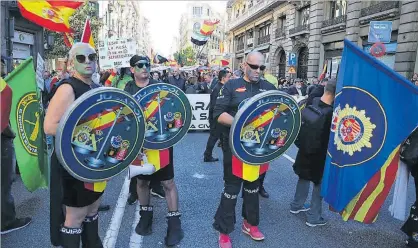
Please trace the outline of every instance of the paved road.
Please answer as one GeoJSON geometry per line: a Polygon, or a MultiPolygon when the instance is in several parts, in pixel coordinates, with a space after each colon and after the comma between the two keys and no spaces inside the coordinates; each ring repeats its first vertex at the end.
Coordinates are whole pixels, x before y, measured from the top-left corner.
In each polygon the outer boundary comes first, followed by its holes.
{"type": "MultiPolygon", "coordinates": [[[[288,158],[282,157],[273,162],[266,179],[265,185],[271,196],[270,199],[262,199],[260,204],[261,210],[261,220],[260,227],[266,237],[265,241],[257,244],[242,234],[239,228],[241,223],[240,215],[241,201],[237,203],[237,229],[231,235],[235,248],[248,248],[252,247],[273,248],[307,248],[341,247],[354,248],[359,247],[374,248],[392,248],[403,247],[404,234],[399,230],[402,223],[389,215],[388,210],[389,200],[384,204],[382,213],[374,225],[364,225],[353,222],[343,222],[339,216],[326,210],[324,216],[330,220],[327,226],[316,228],[310,228],[305,225],[305,214],[295,216],[289,213],[289,204],[293,195],[297,178],[293,173],[290,160],[296,156],[297,150],[294,146],[287,152],[288,158]]],[[[190,133],[175,149],[175,165],[176,179],[179,191],[183,226],[185,233],[185,237],[179,247],[190,248],[217,248],[217,234],[211,227],[212,222],[223,186],[221,163],[202,163],[202,156],[208,133],[190,133]]],[[[142,248],[153,248],[164,247],[163,242],[166,229],[166,222],[165,215],[167,211],[165,200],[153,198],[152,203],[155,207],[154,232],[151,236],[143,237],[137,235],[132,231],[139,217],[135,206],[124,205],[127,194],[127,182],[124,174],[113,179],[110,183],[104,197],[104,203],[111,204],[113,210],[100,214],[100,236],[106,240],[105,248],[142,248]]],[[[49,240],[49,196],[47,190],[39,190],[31,194],[24,189],[23,184],[19,180],[14,184],[13,189],[18,215],[23,216],[33,216],[33,223],[28,227],[16,232],[1,236],[1,247],[7,248],[12,247],[51,247],[49,240]]],[[[411,184],[409,188],[409,203],[413,203],[414,191],[411,184]]],[[[217,147],[216,155],[221,158],[221,151],[217,147]]]]}

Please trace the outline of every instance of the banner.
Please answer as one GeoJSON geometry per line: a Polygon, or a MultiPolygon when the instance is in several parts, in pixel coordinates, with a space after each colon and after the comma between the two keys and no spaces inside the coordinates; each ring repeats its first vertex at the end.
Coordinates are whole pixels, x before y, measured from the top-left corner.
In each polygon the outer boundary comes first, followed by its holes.
{"type": "Polygon", "coordinates": [[[209,112],[210,94],[187,94],[187,97],[192,107],[192,122],[190,128],[192,130],[208,130],[210,129],[209,122],[209,112]]]}
{"type": "Polygon", "coordinates": [[[129,61],[131,57],[135,55],[136,47],[136,41],[131,38],[127,39],[111,39],[99,42],[98,51],[99,49],[99,61],[101,69],[105,70],[108,69],[117,68],[130,67],[129,61]]]}
{"type": "Polygon", "coordinates": [[[44,91],[44,81],[43,77],[44,69],[44,64],[45,64],[43,59],[41,55],[38,52],[37,58],[36,75],[36,82],[39,89],[41,89],[41,91],[44,91]]]}
{"type": "Polygon", "coordinates": [[[335,210],[341,212],[344,220],[352,219],[364,223],[373,223],[376,219],[381,207],[390,191],[397,174],[399,158],[399,149],[401,144],[418,125],[418,115],[414,114],[418,108],[418,87],[414,86],[411,82],[365,52],[346,39],[338,77],[336,98],[334,104],[334,112],[322,185],[322,194],[326,202],[335,210]]]}
{"type": "Polygon", "coordinates": [[[43,111],[40,101],[40,93],[37,88],[36,77],[32,56],[20,65],[5,78],[5,80],[12,90],[13,94],[12,104],[10,116],[11,127],[17,134],[14,143],[17,161],[23,182],[27,189],[32,192],[41,187],[47,186],[48,170],[47,156],[45,146],[45,137],[43,129],[43,111]]]}

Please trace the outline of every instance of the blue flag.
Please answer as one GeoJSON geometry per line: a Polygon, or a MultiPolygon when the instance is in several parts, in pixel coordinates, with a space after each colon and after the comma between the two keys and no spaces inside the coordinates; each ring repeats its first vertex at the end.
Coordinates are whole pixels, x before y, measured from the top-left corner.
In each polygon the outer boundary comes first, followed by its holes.
{"type": "Polygon", "coordinates": [[[418,125],[418,88],[409,81],[346,39],[338,76],[336,96],[334,104],[334,112],[328,148],[328,152],[322,184],[322,194],[331,207],[342,214],[344,219],[354,219],[361,222],[370,223],[374,221],[395,179],[398,166],[400,145],[418,125]]]}

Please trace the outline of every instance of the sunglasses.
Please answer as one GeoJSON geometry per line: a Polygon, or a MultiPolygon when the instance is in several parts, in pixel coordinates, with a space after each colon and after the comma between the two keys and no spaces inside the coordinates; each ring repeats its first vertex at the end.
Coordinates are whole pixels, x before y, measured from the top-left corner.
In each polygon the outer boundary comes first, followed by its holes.
{"type": "Polygon", "coordinates": [[[144,68],[148,68],[150,67],[150,63],[146,61],[138,61],[135,65],[136,67],[140,69],[144,68]]]}
{"type": "Polygon", "coordinates": [[[95,54],[89,54],[88,56],[82,55],[76,55],[76,60],[80,63],[85,63],[87,57],[90,62],[93,62],[97,60],[97,54],[93,53],[95,54]]]}
{"type": "Polygon", "coordinates": [[[266,66],[264,65],[259,65],[261,66],[257,65],[254,65],[247,62],[246,63],[251,69],[255,70],[260,69],[262,71],[266,69],[266,66]]]}

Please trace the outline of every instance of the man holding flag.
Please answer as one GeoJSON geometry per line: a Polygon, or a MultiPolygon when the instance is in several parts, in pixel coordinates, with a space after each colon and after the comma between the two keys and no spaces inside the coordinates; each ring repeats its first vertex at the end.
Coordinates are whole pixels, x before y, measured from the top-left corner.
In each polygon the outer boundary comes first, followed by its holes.
{"type": "Polygon", "coordinates": [[[418,88],[409,81],[379,61],[367,54],[350,41],[346,40],[338,76],[337,92],[335,102],[326,162],[321,193],[332,208],[341,213],[344,220],[352,219],[364,223],[373,223],[376,219],[380,209],[390,191],[398,170],[400,145],[412,132],[418,125],[418,88]]]}

